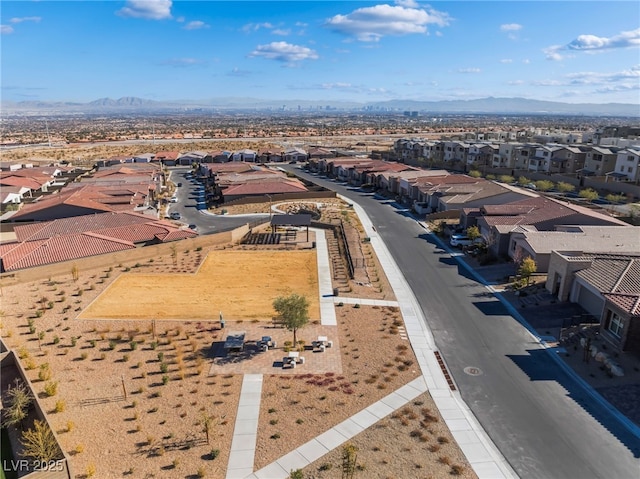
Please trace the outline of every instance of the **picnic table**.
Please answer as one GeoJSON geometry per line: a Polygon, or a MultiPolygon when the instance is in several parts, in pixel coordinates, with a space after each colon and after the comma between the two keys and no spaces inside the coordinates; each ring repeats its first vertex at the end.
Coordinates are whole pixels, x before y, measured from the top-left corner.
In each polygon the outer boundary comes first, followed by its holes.
{"type": "Polygon", "coordinates": [[[224,345],[224,349],[230,352],[239,352],[243,350],[244,346],[246,331],[234,331],[229,333],[225,341],[224,345]]]}
{"type": "Polygon", "coordinates": [[[283,358],[283,368],[288,367],[295,368],[297,364],[304,364],[305,358],[299,355],[299,352],[295,351],[296,352],[289,352],[288,355],[283,358]]]}
{"type": "Polygon", "coordinates": [[[258,347],[263,351],[267,351],[267,350],[275,348],[277,345],[276,341],[272,340],[271,336],[262,336],[261,340],[257,342],[258,347]]]}
{"type": "Polygon", "coordinates": [[[331,347],[333,346],[333,342],[329,340],[327,336],[319,336],[318,335],[317,340],[312,341],[312,346],[314,350],[319,350],[320,352],[324,352],[326,348],[331,347]]]}

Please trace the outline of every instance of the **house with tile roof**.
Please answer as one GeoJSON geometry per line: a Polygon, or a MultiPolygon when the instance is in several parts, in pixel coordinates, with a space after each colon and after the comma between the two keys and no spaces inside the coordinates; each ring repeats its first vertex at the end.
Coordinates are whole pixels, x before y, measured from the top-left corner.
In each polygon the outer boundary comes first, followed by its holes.
{"type": "Polygon", "coordinates": [[[81,258],[131,249],[139,247],[197,236],[196,232],[186,228],[179,228],[167,221],[153,219],[147,216],[131,212],[112,212],[79,216],[44,222],[15,226],[16,241],[0,244],[0,272],[12,271],[81,258]]]}
{"type": "Polygon", "coordinates": [[[640,253],[640,228],[629,225],[623,226],[619,225],[611,226],[557,225],[553,231],[538,231],[533,225],[527,229],[515,230],[511,232],[508,253],[511,258],[523,258],[528,256],[536,261],[537,272],[544,273],[548,271],[551,254],[553,250],[568,251],[576,250],[588,253],[598,253],[629,254],[640,253]]]}
{"type": "Polygon", "coordinates": [[[168,166],[175,166],[180,155],[180,152],[176,151],[160,151],[155,154],[154,160],[159,162],[163,165],[168,166]]]}
{"type": "Polygon", "coordinates": [[[284,161],[283,158],[283,152],[273,149],[263,149],[259,151],[255,162],[261,163],[265,163],[280,162],[284,161]]]}
{"type": "Polygon", "coordinates": [[[57,219],[116,211],[130,211],[147,203],[148,195],[148,185],[147,190],[135,188],[119,185],[109,185],[111,186],[74,184],[70,187],[66,188],[58,193],[42,198],[38,201],[26,205],[9,218],[11,222],[24,222],[51,221],[57,219]]]}
{"type": "Polygon", "coordinates": [[[477,225],[483,237],[489,240],[491,252],[497,256],[504,256],[508,254],[511,233],[521,227],[527,226],[539,231],[553,231],[557,225],[583,225],[604,226],[609,225],[628,226],[628,224],[611,216],[577,205],[567,203],[547,197],[534,197],[504,204],[487,204],[476,209],[466,207],[461,213],[460,224],[465,228],[477,225]]]}
{"type": "Polygon", "coordinates": [[[563,301],[569,301],[579,304],[587,311],[600,320],[600,337],[609,343],[615,351],[627,351],[640,352],[640,253],[625,255],[584,253],[579,251],[568,252],[554,251],[551,256],[546,285],[546,289],[563,301]]]}

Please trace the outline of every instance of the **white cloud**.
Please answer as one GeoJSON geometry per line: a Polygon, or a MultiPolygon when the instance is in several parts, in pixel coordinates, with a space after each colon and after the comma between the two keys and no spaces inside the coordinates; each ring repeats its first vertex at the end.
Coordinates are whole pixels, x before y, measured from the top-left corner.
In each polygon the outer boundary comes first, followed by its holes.
{"type": "Polygon", "coordinates": [[[509,32],[518,31],[522,29],[522,25],[514,23],[510,23],[512,24],[503,24],[500,26],[500,30],[504,32],[509,32]]]}
{"type": "Polygon", "coordinates": [[[511,59],[502,59],[501,58],[500,63],[507,64],[509,64],[513,62],[513,60],[511,59]]]}
{"type": "Polygon", "coordinates": [[[541,80],[539,81],[532,81],[531,84],[537,86],[562,86],[566,84],[562,82],[557,80],[541,80]]]}
{"type": "Polygon", "coordinates": [[[524,64],[529,64],[532,62],[528,59],[523,59],[522,62],[524,64]]]}
{"type": "Polygon", "coordinates": [[[119,15],[125,17],[141,18],[155,20],[169,19],[172,18],[171,12],[172,0],[127,0],[126,6],[116,12],[119,15]]]}
{"type": "Polygon", "coordinates": [[[244,25],[241,30],[247,33],[249,33],[253,31],[257,31],[263,28],[266,29],[273,29],[274,25],[268,22],[263,22],[261,23],[249,23],[244,25]]]}
{"type": "Polygon", "coordinates": [[[516,86],[522,85],[526,82],[522,80],[513,80],[507,82],[509,85],[516,86]]]}
{"type": "Polygon", "coordinates": [[[320,89],[330,90],[334,89],[343,90],[347,89],[351,90],[355,86],[350,83],[340,82],[336,82],[334,83],[324,83],[320,85],[320,89]]]}
{"type": "Polygon", "coordinates": [[[458,73],[481,73],[481,69],[479,68],[462,68],[457,70],[458,73]]]}
{"type": "Polygon", "coordinates": [[[443,27],[449,25],[450,19],[449,14],[431,9],[421,9],[383,4],[370,7],[365,7],[357,9],[347,15],[337,15],[327,20],[326,26],[332,30],[349,36],[353,36],[360,41],[374,42],[386,35],[401,35],[421,33],[427,33],[427,25],[437,25],[443,27]]]}
{"type": "Polygon", "coordinates": [[[242,70],[236,67],[235,67],[226,75],[234,77],[246,77],[251,75],[251,72],[247,70],[242,70]]]}
{"type": "Polygon", "coordinates": [[[267,59],[283,62],[291,65],[304,60],[313,60],[318,59],[317,53],[313,50],[303,46],[295,45],[283,41],[279,42],[274,42],[264,45],[259,45],[248,57],[261,57],[267,59]]]}
{"type": "Polygon", "coordinates": [[[10,34],[14,33],[14,29],[12,26],[8,25],[0,25],[0,34],[4,35],[6,34],[10,34]]]}
{"type": "Polygon", "coordinates": [[[290,30],[286,29],[273,29],[271,33],[275,35],[286,36],[287,36],[290,34],[290,30]]]}
{"type": "Polygon", "coordinates": [[[210,28],[210,26],[204,22],[200,21],[192,21],[188,23],[183,27],[186,30],[193,30],[210,28]]]}
{"type": "Polygon", "coordinates": [[[419,5],[417,1],[413,0],[395,0],[395,4],[403,7],[412,8],[417,8],[419,5]]]}
{"type": "Polygon", "coordinates": [[[640,28],[635,30],[623,32],[617,35],[610,37],[601,37],[589,34],[580,35],[574,40],[565,45],[554,45],[543,49],[547,59],[557,61],[564,59],[567,56],[561,53],[563,51],[580,51],[588,53],[594,53],[612,49],[636,47],[640,46],[640,28]]]}
{"type": "Polygon", "coordinates": [[[566,49],[571,50],[590,51],[599,50],[603,50],[619,48],[635,47],[640,46],[640,28],[632,31],[622,32],[618,35],[611,37],[600,37],[588,34],[579,36],[573,41],[566,45],[566,49]]]}
{"type": "Polygon", "coordinates": [[[21,23],[26,21],[39,22],[41,21],[41,17],[35,16],[31,16],[33,17],[15,17],[10,19],[10,23],[14,24],[21,23]]]}

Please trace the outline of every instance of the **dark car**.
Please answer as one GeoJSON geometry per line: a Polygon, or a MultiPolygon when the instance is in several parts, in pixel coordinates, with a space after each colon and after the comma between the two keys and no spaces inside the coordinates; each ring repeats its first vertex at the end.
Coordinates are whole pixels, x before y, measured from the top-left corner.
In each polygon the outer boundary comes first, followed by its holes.
{"type": "Polygon", "coordinates": [[[182,183],[180,181],[178,184],[177,182],[177,187],[182,187],[182,183]]]}
{"type": "Polygon", "coordinates": [[[197,229],[197,225],[193,224],[189,224],[188,227],[190,229],[191,229],[195,231],[197,229]]]}

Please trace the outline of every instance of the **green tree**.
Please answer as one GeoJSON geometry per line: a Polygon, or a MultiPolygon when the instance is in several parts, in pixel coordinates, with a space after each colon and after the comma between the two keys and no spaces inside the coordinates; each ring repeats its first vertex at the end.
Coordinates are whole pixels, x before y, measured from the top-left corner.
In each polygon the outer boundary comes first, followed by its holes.
{"type": "Polygon", "coordinates": [[[309,320],[309,303],[306,297],[295,293],[288,296],[281,296],[276,298],[273,302],[273,307],[280,316],[287,329],[293,332],[293,345],[297,344],[297,330],[305,326],[309,320]]]}
{"type": "Polygon", "coordinates": [[[569,183],[565,182],[558,182],[556,185],[557,190],[564,193],[571,192],[575,190],[575,186],[569,183]]]}
{"type": "Polygon", "coordinates": [[[482,177],[482,173],[480,171],[476,170],[471,170],[468,174],[469,176],[474,178],[478,178],[482,177]]]}
{"type": "Polygon", "coordinates": [[[16,379],[12,388],[10,385],[5,394],[6,396],[7,405],[4,411],[4,417],[3,426],[18,426],[27,417],[29,407],[32,401],[32,397],[30,392],[23,382],[16,379]]]}
{"type": "Polygon", "coordinates": [[[593,201],[599,197],[599,194],[594,189],[590,188],[587,188],[582,190],[577,194],[581,197],[589,201],[593,201]]]}
{"type": "Polygon", "coordinates": [[[527,284],[530,284],[530,278],[537,270],[537,265],[535,261],[530,257],[525,257],[522,261],[518,270],[518,273],[527,280],[527,284]]]}
{"type": "Polygon", "coordinates": [[[498,181],[509,184],[513,183],[515,180],[516,179],[512,176],[508,175],[501,175],[498,177],[498,181]]]}
{"type": "Polygon", "coordinates": [[[540,180],[535,182],[535,183],[537,190],[542,191],[549,191],[554,188],[554,184],[552,181],[546,180],[540,180]]]}
{"type": "Polygon", "coordinates": [[[530,181],[527,177],[523,176],[519,176],[517,181],[520,186],[523,186],[530,183],[530,181]]]}
{"type": "Polygon", "coordinates": [[[56,439],[47,423],[36,419],[34,422],[34,428],[28,430],[23,433],[20,442],[23,448],[24,455],[38,461],[47,462],[57,459],[62,455],[56,439]]]}

